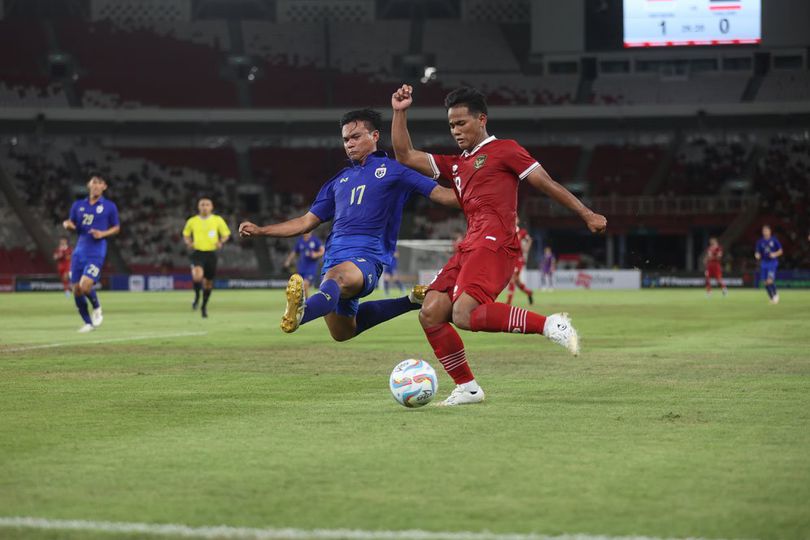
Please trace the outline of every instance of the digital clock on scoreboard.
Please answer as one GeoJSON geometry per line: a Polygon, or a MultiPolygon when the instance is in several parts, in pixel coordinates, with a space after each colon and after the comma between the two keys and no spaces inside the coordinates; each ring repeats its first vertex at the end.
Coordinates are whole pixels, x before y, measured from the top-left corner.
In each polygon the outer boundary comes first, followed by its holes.
{"type": "Polygon", "coordinates": [[[717,45],[754,44],[761,42],[761,0],[624,0],[624,44],[625,48],[638,47],[694,46],[717,45]]]}

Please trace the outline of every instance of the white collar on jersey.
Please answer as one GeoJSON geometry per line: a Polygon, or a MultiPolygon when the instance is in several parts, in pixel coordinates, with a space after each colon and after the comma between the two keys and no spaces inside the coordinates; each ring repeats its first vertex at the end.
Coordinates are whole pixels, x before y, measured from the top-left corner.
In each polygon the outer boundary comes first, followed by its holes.
{"type": "Polygon", "coordinates": [[[474,154],[481,148],[485,145],[497,139],[493,134],[480,143],[470,152],[465,150],[462,154],[465,157],[470,156],[474,154]]]}

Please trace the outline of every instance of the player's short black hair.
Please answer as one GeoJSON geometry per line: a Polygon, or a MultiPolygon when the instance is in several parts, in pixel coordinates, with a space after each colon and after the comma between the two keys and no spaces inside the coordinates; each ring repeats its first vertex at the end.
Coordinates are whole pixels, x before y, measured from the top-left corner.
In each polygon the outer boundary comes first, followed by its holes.
{"type": "Polygon", "coordinates": [[[105,175],[104,175],[99,171],[90,171],[88,174],[87,179],[88,177],[88,182],[94,178],[96,177],[103,181],[109,186],[109,182],[105,175]]]}
{"type": "Polygon", "coordinates": [[[381,131],[382,125],[382,116],[378,111],[368,108],[350,111],[342,116],[340,123],[341,128],[349,123],[358,122],[364,122],[369,131],[381,131]]]}
{"type": "Polygon", "coordinates": [[[472,87],[460,87],[448,93],[444,100],[444,104],[446,109],[457,106],[466,106],[471,114],[488,114],[486,99],[483,93],[472,87]]]}

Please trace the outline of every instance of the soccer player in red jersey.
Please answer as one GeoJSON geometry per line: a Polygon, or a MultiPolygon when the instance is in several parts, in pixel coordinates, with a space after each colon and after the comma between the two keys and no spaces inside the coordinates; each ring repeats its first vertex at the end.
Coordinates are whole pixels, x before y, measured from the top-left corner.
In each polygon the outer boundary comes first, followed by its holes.
{"type": "Polygon", "coordinates": [[[473,88],[461,88],[449,93],[445,100],[451,134],[462,151],[461,155],[434,155],[413,149],[407,126],[407,110],[413,102],[411,85],[403,85],[392,96],[393,119],[392,140],[397,160],[421,173],[450,180],[467,219],[467,233],[458,251],[439,272],[429,288],[419,316],[420,322],[437,357],[457,386],[443,404],[448,406],[482,402],[485,394],[475,380],[466,358],[463,341],[450,322],[458,328],[474,331],[541,334],[576,355],[579,351],[578,336],[566,314],[542,315],[495,301],[513,275],[520,248],[515,228],[519,181],[525,181],[579,215],[594,234],[604,232],[607,223],[605,217],[590,210],[570,192],[553,180],[538,162],[514,140],[498,140],[487,132],[487,108],[484,96],[473,88]]]}
{"type": "Polygon", "coordinates": [[[515,227],[518,240],[521,250],[517,260],[513,275],[509,282],[508,289],[507,303],[511,306],[516,286],[527,295],[529,304],[533,304],[533,292],[522,281],[520,277],[521,272],[525,266],[532,244],[532,239],[527,230],[519,226],[519,218],[516,217],[515,227]]]}
{"type": "Polygon", "coordinates": [[[70,246],[66,237],[61,237],[58,245],[53,254],[53,258],[57,265],[57,271],[63,285],[65,295],[69,297],[71,296],[70,278],[70,272],[72,249],[70,246]]]}
{"type": "Polygon", "coordinates": [[[721,263],[723,255],[723,250],[716,237],[709,238],[709,244],[704,257],[706,289],[707,295],[712,293],[711,280],[715,279],[721,287],[723,296],[727,295],[727,288],[723,280],[721,263]]]}

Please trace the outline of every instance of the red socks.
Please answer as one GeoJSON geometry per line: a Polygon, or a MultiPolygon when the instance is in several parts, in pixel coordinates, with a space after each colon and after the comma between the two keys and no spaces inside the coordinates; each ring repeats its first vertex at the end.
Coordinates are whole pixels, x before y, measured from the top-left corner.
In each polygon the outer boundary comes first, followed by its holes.
{"type": "Polygon", "coordinates": [[[432,347],[437,358],[456,384],[463,384],[472,381],[474,377],[467,362],[463,343],[458,333],[448,322],[433,327],[424,329],[427,338],[432,347]]]}
{"type": "Polygon", "coordinates": [[[520,333],[527,334],[542,334],[546,317],[524,309],[501,303],[479,305],[471,314],[470,326],[472,331],[520,333]]]}

